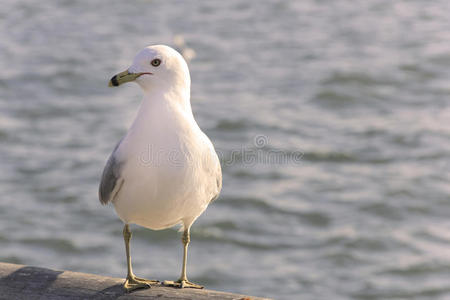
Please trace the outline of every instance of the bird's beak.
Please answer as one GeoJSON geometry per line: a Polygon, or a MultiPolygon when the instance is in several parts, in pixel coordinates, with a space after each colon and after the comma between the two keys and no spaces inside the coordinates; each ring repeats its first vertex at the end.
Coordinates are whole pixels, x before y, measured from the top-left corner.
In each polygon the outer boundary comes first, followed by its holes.
{"type": "Polygon", "coordinates": [[[141,73],[131,73],[127,70],[117,74],[111,78],[108,85],[109,87],[118,86],[124,83],[133,81],[140,76],[144,74],[152,74],[150,73],[145,72],[141,73]]]}

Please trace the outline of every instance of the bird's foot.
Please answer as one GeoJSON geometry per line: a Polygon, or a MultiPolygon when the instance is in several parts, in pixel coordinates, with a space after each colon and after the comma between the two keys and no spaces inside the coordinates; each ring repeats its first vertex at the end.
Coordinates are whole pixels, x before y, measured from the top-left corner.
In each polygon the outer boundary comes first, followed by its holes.
{"type": "Polygon", "coordinates": [[[156,280],[149,280],[138,277],[133,275],[134,276],[128,276],[124,284],[124,289],[128,292],[130,292],[137,289],[146,289],[151,287],[151,284],[157,284],[160,282],[156,280]]]}
{"type": "Polygon", "coordinates": [[[167,286],[171,286],[181,288],[190,288],[203,289],[204,287],[200,285],[193,283],[189,282],[187,279],[185,280],[180,279],[176,281],[169,281],[167,280],[163,282],[163,285],[167,286]]]}
{"type": "Polygon", "coordinates": [[[151,285],[161,284],[160,283],[160,281],[156,280],[151,280],[142,278],[135,276],[134,275],[134,279],[138,281],[147,283],[151,285]]]}

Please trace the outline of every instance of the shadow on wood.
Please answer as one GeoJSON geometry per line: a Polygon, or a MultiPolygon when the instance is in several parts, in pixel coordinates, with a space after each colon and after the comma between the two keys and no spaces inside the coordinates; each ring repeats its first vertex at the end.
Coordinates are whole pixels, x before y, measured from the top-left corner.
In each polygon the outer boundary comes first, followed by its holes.
{"type": "Polygon", "coordinates": [[[122,286],[124,279],[106,277],[97,275],[66,271],[59,271],[43,268],[4,263],[0,263],[0,299],[68,299],[156,299],[160,300],[173,299],[205,299],[254,300],[265,299],[256,297],[235,294],[209,290],[183,289],[174,288],[156,285],[149,289],[135,291],[131,293],[126,293],[122,286]]]}

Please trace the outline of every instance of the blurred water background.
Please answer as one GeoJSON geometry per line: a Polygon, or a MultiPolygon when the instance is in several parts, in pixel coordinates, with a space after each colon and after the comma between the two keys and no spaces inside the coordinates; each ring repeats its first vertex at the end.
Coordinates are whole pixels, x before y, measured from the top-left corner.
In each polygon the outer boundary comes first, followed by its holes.
{"type": "MultiPolygon", "coordinates": [[[[122,1],[2,0],[0,16],[0,261],[124,277],[126,269],[121,223],[111,207],[101,207],[97,197],[97,185],[107,157],[132,120],[142,99],[139,88],[132,83],[116,89],[106,87],[110,76],[128,67],[135,53],[146,45],[160,43],[173,45],[174,36],[182,36],[197,55],[190,63],[194,115],[216,146],[223,162],[224,182],[222,196],[194,223],[188,265],[190,279],[214,289],[285,299],[450,299],[450,106],[450,1],[429,1],[274,1],[122,1]]],[[[182,248],[176,229],[155,232],[133,226],[132,254],[135,271],[139,276],[161,279],[177,279],[180,271],[182,248]]]]}

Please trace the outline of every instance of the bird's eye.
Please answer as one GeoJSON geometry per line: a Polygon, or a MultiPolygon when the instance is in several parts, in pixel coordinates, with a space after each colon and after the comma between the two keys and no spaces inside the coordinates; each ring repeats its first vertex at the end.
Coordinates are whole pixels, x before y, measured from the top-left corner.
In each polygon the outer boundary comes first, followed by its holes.
{"type": "Polygon", "coordinates": [[[161,60],[159,59],[154,59],[151,61],[151,65],[155,67],[159,66],[161,64],[161,60]]]}

